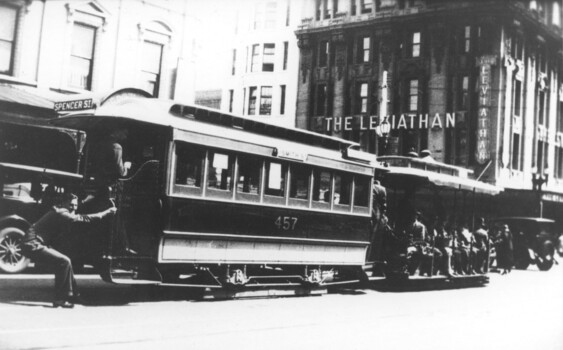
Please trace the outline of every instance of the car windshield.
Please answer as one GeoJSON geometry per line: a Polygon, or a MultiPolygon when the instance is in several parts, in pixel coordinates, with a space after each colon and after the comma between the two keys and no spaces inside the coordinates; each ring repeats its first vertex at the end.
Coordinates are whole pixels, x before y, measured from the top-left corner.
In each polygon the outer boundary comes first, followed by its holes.
{"type": "Polygon", "coordinates": [[[33,198],[31,196],[31,183],[27,182],[28,183],[8,183],[4,184],[3,189],[3,197],[13,197],[24,200],[29,201],[33,201],[33,198]]]}

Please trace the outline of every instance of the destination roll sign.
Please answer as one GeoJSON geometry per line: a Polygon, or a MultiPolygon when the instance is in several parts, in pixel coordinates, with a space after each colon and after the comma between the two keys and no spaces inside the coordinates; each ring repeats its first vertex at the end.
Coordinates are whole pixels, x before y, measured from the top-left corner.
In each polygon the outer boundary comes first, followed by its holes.
{"type": "Polygon", "coordinates": [[[95,108],[92,97],[88,99],[84,99],[68,101],[54,102],[54,112],[69,112],[95,108]]]}

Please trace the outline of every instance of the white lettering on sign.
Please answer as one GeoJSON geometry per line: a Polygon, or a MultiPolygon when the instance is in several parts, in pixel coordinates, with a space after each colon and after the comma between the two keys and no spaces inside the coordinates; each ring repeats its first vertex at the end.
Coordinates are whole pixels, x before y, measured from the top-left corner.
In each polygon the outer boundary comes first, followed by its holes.
{"type": "Polygon", "coordinates": [[[432,122],[432,128],[442,128],[442,122],[440,117],[439,114],[435,114],[434,118],[432,122]]]}
{"type": "Polygon", "coordinates": [[[287,149],[278,148],[278,154],[277,152],[278,157],[283,158],[285,158],[297,160],[304,161],[307,159],[307,154],[303,152],[297,150],[287,149]]]}
{"type": "Polygon", "coordinates": [[[406,129],[407,127],[406,120],[404,115],[401,115],[400,120],[399,118],[399,122],[397,126],[397,129],[402,129],[400,128],[406,129]]]}
{"type": "Polygon", "coordinates": [[[475,156],[476,160],[479,164],[483,164],[490,159],[490,135],[489,131],[490,125],[490,108],[492,93],[491,94],[492,74],[491,66],[496,64],[496,56],[487,55],[478,58],[477,62],[480,72],[478,89],[479,93],[478,104],[478,121],[476,133],[477,141],[475,156]]]}
{"type": "Polygon", "coordinates": [[[324,119],[326,131],[343,131],[360,130],[365,131],[377,129],[381,123],[389,123],[392,129],[406,129],[451,128],[455,128],[456,120],[456,113],[448,113],[441,115],[437,113],[433,116],[426,114],[403,114],[396,116],[394,115],[381,117],[375,116],[364,116],[364,115],[340,117],[328,117],[324,119]]]}
{"type": "Polygon", "coordinates": [[[419,127],[420,129],[425,128],[428,128],[428,114],[424,114],[426,115],[421,115],[421,117],[419,119],[419,127]],[[423,126],[424,124],[424,127],[423,126]]]}
{"type": "Polygon", "coordinates": [[[84,99],[80,100],[69,101],[55,102],[54,105],[54,111],[57,112],[63,112],[81,110],[89,109],[94,108],[93,100],[91,99],[84,99]]]}

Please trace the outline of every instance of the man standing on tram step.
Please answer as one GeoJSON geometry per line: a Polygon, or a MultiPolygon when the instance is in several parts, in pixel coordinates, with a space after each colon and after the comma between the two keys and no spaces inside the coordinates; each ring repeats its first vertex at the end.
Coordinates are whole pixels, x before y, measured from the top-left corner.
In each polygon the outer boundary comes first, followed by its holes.
{"type": "Polygon", "coordinates": [[[69,230],[72,223],[92,223],[98,221],[111,214],[115,213],[117,209],[113,207],[98,213],[85,215],[75,214],[78,204],[78,198],[74,194],[65,193],[60,207],[54,207],[29,228],[22,242],[22,254],[36,262],[51,265],[55,268],[55,298],[52,307],[73,308],[74,302],[79,301],[79,295],[70,259],[65,255],[50,247],[50,243],[59,235],[65,233],[69,230]]]}
{"type": "Polygon", "coordinates": [[[370,241],[372,245],[370,255],[370,260],[381,259],[382,246],[381,248],[382,241],[380,231],[382,227],[387,224],[387,219],[386,215],[387,209],[387,196],[385,187],[381,185],[379,180],[375,179],[373,183],[372,214],[372,222],[371,239],[370,241]]]}
{"type": "MultiPolygon", "coordinates": [[[[131,162],[123,162],[123,149],[121,145],[128,137],[128,130],[122,127],[118,127],[110,131],[108,135],[102,138],[92,149],[94,151],[92,165],[94,170],[95,196],[86,199],[83,203],[89,206],[91,205],[97,210],[104,208],[109,204],[116,187],[118,179],[127,176],[131,166],[131,162]]],[[[123,229],[118,230],[121,250],[118,254],[131,255],[137,255],[136,251],[131,249],[126,231],[123,229]]]]}
{"type": "Polygon", "coordinates": [[[127,129],[121,128],[116,128],[110,132],[110,134],[98,142],[94,148],[96,153],[93,156],[94,179],[96,186],[97,196],[110,197],[110,188],[114,186],[119,178],[127,176],[131,163],[129,162],[123,162],[123,149],[121,145],[127,138],[128,134],[127,129]]]}

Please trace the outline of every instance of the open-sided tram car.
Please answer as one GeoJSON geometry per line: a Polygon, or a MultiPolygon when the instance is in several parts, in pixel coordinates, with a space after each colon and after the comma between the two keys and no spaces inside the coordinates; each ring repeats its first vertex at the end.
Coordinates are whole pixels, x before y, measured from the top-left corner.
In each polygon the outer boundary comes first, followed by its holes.
{"type": "MultiPolygon", "coordinates": [[[[373,271],[383,271],[392,286],[403,288],[419,288],[437,282],[446,282],[451,285],[474,284],[488,283],[488,265],[484,267],[483,273],[450,276],[438,275],[409,275],[407,267],[408,263],[406,228],[413,213],[418,212],[423,216],[423,222],[431,234],[433,229],[432,222],[437,219],[448,226],[448,230],[463,226],[472,232],[476,231],[476,218],[483,217],[489,220],[492,206],[492,198],[503,189],[499,187],[468,178],[469,170],[427,159],[399,156],[384,156],[377,159],[386,165],[386,172],[381,174],[381,182],[387,189],[388,213],[390,232],[380,232],[381,237],[376,241],[382,246],[374,250],[380,253],[375,258],[377,267],[378,262],[385,267],[373,271]]],[[[432,259],[429,265],[434,266],[441,263],[432,259]]]]}

